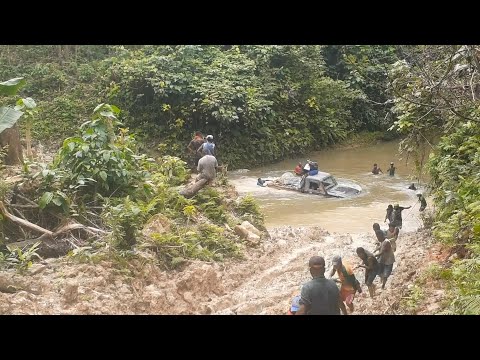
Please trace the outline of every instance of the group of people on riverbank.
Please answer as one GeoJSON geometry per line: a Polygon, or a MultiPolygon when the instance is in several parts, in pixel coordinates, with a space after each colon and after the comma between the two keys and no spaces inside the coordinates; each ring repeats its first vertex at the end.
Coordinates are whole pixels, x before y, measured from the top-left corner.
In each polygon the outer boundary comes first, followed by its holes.
{"type": "Polygon", "coordinates": [[[215,145],[213,141],[213,135],[203,136],[202,132],[196,131],[194,136],[186,148],[190,153],[192,161],[198,172],[197,181],[204,179],[211,182],[216,176],[216,171],[218,167],[218,163],[215,154],[215,145]]]}
{"type": "MultiPolygon", "coordinates": [[[[368,289],[371,299],[375,296],[376,287],[373,281],[379,276],[382,289],[384,289],[388,279],[392,273],[399,234],[403,224],[402,211],[413,207],[411,206],[404,207],[398,204],[392,205],[387,206],[384,222],[388,222],[388,229],[382,230],[378,223],[373,223],[373,228],[377,241],[373,252],[360,246],[356,250],[356,254],[360,260],[360,264],[353,266],[337,255],[332,258],[332,268],[330,272],[330,279],[325,278],[325,258],[318,256],[312,257],[309,262],[309,268],[312,280],[303,285],[300,295],[296,296],[288,313],[298,315],[304,314],[319,315],[337,315],[341,313],[345,315],[354,311],[353,302],[356,294],[362,292],[361,285],[355,276],[355,269],[365,268],[364,282],[368,289]],[[340,283],[340,289],[336,286],[335,282],[340,283]],[[339,278],[333,278],[336,272],[339,278]]],[[[420,191],[417,195],[420,203],[420,211],[424,211],[427,205],[423,195],[420,191]]],[[[388,171],[390,176],[394,176],[396,168],[392,162],[388,171]]],[[[373,174],[383,173],[376,163],[372,170],[373,174]]],[[[408,189],[417,190],[413,183],[408,189]]]]}

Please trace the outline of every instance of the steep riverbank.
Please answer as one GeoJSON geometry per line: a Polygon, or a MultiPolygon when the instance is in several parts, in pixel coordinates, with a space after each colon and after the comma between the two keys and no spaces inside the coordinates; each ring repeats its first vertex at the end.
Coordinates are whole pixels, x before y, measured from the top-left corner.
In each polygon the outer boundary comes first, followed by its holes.
{"type": "MultiPolygon", "coordinates": [[[[208,263],[193,261],[180,271],[165,272],[149,261],[136,259],[122,262],[102,261],[97,264],[80,264],[62,259],[51,259],[42,264],[35,265],[28,274],[23,275],[10,271],[0,272],[0,314],[285,314],[291,299],[300,289],[301,284],[310,279],[306,264],[310,256],[319,254],[325,257],[329,267],[334,254],[339,254],[356,263],[355,250],[356,246],[374,247],[374,238],[369,234],[354,235],[330,233],[318,227],[307,227],[301,228],[283,227],[270,230],[271,239],[265,240],[257,249],[249,249],[244,260],[221,263],[208,263]]],[[[368,298],[366,289],[355,301],[357,314],[401,314],[410,313],[433,314],[440,310],[444,293],[439,284],[430,282],[422,285],[420,297],[416,285],[431,265],[438,261],[439,249],[432,245],[431,236],[426,230],[402,234],[398,241],[395,267],[384,291],[378,290],[375,299],[368,298]]],[[[363,284],[363,271],[358,270],[358,277],[363,284]]]]}

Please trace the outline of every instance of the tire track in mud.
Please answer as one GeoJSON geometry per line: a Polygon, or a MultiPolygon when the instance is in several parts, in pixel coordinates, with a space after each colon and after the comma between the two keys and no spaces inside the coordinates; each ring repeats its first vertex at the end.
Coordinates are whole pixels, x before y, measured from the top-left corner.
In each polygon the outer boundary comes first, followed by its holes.
{"type": "MultiPolygon", "coordinates": [[[[370,249],[374,247],[373,239],[367,236],[343,234],[331,234],[318,227],[293,228],[289,227],[283,227],[270,230],[272,241],[264,245],[265,254],[257,259],[252,259],[248,274],[243,280],[242,284],[235,288],[231,289],[229,294],[218,300],[231,306],[217,306],[215,310],[216,314],[284,314],[287,310],[292,297],[299,293],[302,284],[309,280],[310,276],[307,265],[309,258],[314,255],[320,255],[326,259],[328,272],[331,268],[331,258],[338,254],[350,261],[354,260],[355,250],[358,246],[364,246],[370,249]]],[[[363,281],[363,274],[358,273],[358,278],[363,281]]]]}
{"type": "MultiPolygon", "coordinates": [[[[270,230],[271,240],[263,245],[263,255],[249,259],[240,271],[243,272],[240,284],[228,288],[227,294],[210,303],[213,314],[285,314],[289,308],[292,297],[300,293],[301,285],[311,279],[307,265],[309,257],[319,255],[325,258],[327,267],[326,274],[327,278],[331,267],[331,260],[334,255],[340,255],[353,266],[360,263],[355,251],[360,245],[371,251],[375,248],[376,239],[370,234],[331,234],[318,227],[309,227],[299,228],[283,227],[270,230]]],[[[369,298],[367,289],[364,283],[364,269],[355,270],[356,277],[362,285],[363,293],[357,294],[355,302],[356,310],[354,314],[374,314],[397,313],[394,309],[398,304],[400,299],[411,287],[421,268],[428,265],[425,261],[430,238],[421,232],[402,233],[397,241],[396,261],[393,271],[385,290],[380,290],[380,278],[376,278],[377,291],[374,299],[369,298]]],[[[231,266],[223,276],[235,278],[239,273],[231,266]]]]}

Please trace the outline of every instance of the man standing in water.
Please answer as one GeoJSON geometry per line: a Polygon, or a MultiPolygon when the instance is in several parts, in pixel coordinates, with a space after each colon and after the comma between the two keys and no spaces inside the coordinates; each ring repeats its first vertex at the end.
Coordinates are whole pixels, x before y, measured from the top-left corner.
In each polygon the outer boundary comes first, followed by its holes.
{"type": "Polygon", "coordinates": [[[323,257],[317,256],[312,256],[309,261],[309,267],[312,278],[312,280],[303,285],[299,302],[300,306],[295,315],[340,315],[339,302],[339,291],[334,281],[325,278],[325,261],[323,257]]]}
{"type": "Polygon", "coordinates": [[[383,173],[383,172],[377,165],[377,163],[375,163],[373,167],[372,172],[373,174],[378,175],[380,173],[384,174],[383,173]]]}
{"type": "Polygon", "coordinates": [[[403,210],[411,208],[411,206],[405,207],[401,207],[398,203],[394,205],[393,220],[393,224],[400,229],[402,228],[403,219],[402,218],[402,212],[403,210]]]}
{"type": "Polygon", "coordinates": [[[347,311],[345,305],[347,305],[351,313],[353,313],[354,309],[353,301],[357,290],[361,293],[361,288],[357,286],[357,281],[351,267],[348,263],[342,263],[342,260],[340,256],[337,255],[332,258],[333,267],[329,277],[331,277],[337,272],[339,279],[335,281],[342,283],[341,284],[340,293],[340,299],[339,304],[343,314],[347,316],[347,311]]]}
{"type": "Polygon", "coordinates": [[[357,254],[363,262],[363,265],[359,265],[357,266],[365,268],[365,284],[367,285],[369,292],[371,298],[373,298],[375,293],[375,286],[373,282],[378,273],[379,269],[379,265],[377,260],[374,255],[370,252],[359,246],[356,250],[357,254]]]}
{"type": "Polygon", "coordinates": [[[394,176],[396,168],[395,166],[394,168],[394,164],[392,161],[390,164],[390,168],[388,170],[389,176],[394,176]]]}

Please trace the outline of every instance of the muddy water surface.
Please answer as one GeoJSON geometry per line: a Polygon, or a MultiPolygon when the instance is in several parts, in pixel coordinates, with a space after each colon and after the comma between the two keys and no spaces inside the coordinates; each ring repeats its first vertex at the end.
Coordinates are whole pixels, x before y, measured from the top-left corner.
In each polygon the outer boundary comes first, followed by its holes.
{"type": "Polygon", "coordinates": [[[412,209],[403,210],[403,231],[416,230],[420,226],[419,205],[414,191],[406,189],[413,181],[412,166],[405,163],[397,152],[398,142],[390,142],[370,146],[347,149],[327,150],[311,153],[302,158],[289,159],[273,164],[253,169],[230,172],[228,177],[241,195],[250,193],[258,199],[265,214],[267,227],[274,227],[283,225],[302,226],[318,225],[332,232],[364,233],[371,231],[372,222],[379,222],[383,229],[387,227],[384,221],[387,205],[398,203],[404,207],[412,205],[412,209]],[[306,159],[317,161],[321,171],[329,172],[338,179],[353,181],[361,186],[363,190],[360,195],[347,199],[328,198],[289,191],[256,186],[257,178],[272,179],[287,171],[292,171],[300,160],[304,164],[306,159]],[[371,170],[375,161],[384,172],[383,175],[372,175],[371,170]],[[387,171],[392,160],[395,164],[396,172],[394,177],[388,176],[387,171]]]}

